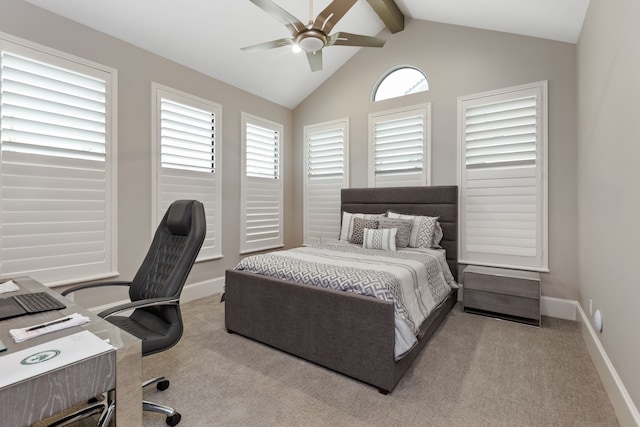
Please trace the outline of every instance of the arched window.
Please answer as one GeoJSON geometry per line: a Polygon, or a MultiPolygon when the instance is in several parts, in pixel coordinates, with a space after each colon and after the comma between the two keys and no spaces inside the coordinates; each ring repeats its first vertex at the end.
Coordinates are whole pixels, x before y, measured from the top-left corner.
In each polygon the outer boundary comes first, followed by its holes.
{"type": "Polygon", "coordinates": [[[379,82],[376,87],[373,94],[373,101],[378,101],[407,95],[420,92],[427,91],[429,87],[426,77],[421,71],[415,68],[407,66],[403,66],[392,70],[385,75],[379,82]]]}

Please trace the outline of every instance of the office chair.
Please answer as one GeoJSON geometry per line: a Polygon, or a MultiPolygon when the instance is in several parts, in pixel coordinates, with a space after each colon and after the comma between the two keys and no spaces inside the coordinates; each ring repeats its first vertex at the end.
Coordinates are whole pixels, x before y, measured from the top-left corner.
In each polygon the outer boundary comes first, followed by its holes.
{"type": "MultiPolygon", "coordinates": [[[[128,286],[131,302],[107,309],[98,314],[101,317],[142,340],[142,357],[169,349],[179,341],[182,335],[183,327],[179,304],[179,298],[185,282],[203,242],[206,230],[206,224],[204,208],[201,202],[194,200],[180,200],[172,203],[156,230],[151,246],[141,266],[131,282],[121,281],[114,281],[76,286],[64,291],[62,295],[86,289],[105,286],[128,286]],[[134,310],[129,316],[116,316],[117,313],[134,310]]],[[[112,394],[108,393],[104,402],[95,402],[88,406],[55,422],[52,426],[60,426],[76,420],[100,413],[98,426],[107,426],[116,408],[112,394]]],[[[175,409],[143,400],[143,410],[164,413],[168,425],[175,426],[180,422],[181,416],[175,409]]],[[[165,390],[170,384],[163,376],[142,383],[144,388],[155,383],[158,390],[165,390]]]]}

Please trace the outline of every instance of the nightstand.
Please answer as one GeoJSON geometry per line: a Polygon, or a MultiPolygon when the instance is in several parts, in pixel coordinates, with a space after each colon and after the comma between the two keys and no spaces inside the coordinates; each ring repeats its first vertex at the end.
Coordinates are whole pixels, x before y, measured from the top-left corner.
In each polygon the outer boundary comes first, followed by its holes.
{"type": "Polygon", "coordinates": [[[477,266],[469,266],[464,269],[463,284],[463,307],[465,312],[485,315],[519,322],[537,326],[541,325],[540,302],[540,275],[536,272],[477,266]]]}

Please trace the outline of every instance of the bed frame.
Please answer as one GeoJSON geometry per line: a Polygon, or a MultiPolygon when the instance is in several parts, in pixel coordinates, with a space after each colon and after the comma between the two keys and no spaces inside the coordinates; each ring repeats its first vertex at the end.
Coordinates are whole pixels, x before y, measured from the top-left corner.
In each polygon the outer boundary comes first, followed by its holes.
{"type": "MultiPolygon", "coordinates": [[[[457,290],[453,290],[422,324],[418,336],[418,344],[400,360],[394,361],[395,328],[393,303],[369,297],[281,280],[243,271],[227,270],[225,288],[225,324],[228,332],[240,334],[377,387],[385,395],[393,389],[457,301],[457,290]]],[[[458,186],[430,186],[419,187],[342,189],[342,211],[357,213],[381,213],[390,210],[402,213],[439,216],[444,235],[441,245],[447,252],[447,259],[452,273],[457,281],[458,186]]]]}

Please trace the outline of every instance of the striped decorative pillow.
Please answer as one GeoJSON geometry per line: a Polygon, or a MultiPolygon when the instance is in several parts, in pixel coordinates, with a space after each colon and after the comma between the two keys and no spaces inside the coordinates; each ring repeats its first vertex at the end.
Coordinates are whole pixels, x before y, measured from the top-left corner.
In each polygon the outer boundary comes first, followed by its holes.
{"type": "Polygon", "coordinates": [[[393,228],[389,229],[374,229],[364,228],[363,247],[365,248],[392,251],[396,251],[396,237],[397,229],[393,228]]]}
{"type": "Polygon", "coordinates": [[[417,248],[428,248],[437,247],[439,240],[436,243],[437,237],[442,238],[440,228],[440,236],[437,236],[438,221],[440,217],[435,217],[399,214],[389,211],[388,215],[389,218],[411,219],[413,223],[408,247],[417,248]]]}
{"type": "Polygon", "coordinates": [[[409,244],[413,222],[413,219],[389,218],[380,218],[379,220],[378,229],[397,228],[396,241],[396,248],[406,248],[409,244]]]}

